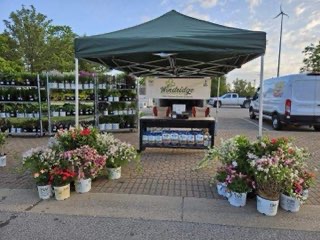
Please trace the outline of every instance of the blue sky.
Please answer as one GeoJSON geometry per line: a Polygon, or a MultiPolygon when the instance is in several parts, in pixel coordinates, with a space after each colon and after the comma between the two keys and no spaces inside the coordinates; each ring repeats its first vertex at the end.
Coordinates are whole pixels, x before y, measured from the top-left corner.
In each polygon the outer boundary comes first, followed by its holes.
{"type": "MultiPolygon", "coordinates": [[[[263,31],[267,32],[267,49],[265,57],[265,78],[276,76],[280,26],[280,18],[273,19],[279,12],[280,3],[283,9],[290,17],[284,19],[284,23],[280,75],[297,73],[302,65],[304,47],[312,43],[317,43],[320,39],[320,0],[237,0],[151,0],[147,1],[135,0],[52,0],[0,0],[0,33],[4,30],[3,20],[8,19],[11,12],[21,8],[21,5],[34,5],[38,11],[46,15],[57,25],[68,25],[79,35],[90,35],[110,32],[139,24],[157,17],[173,9],[190,16],[228,26],[263,31]]],[[[260,66],[260,60],[255,60],[228,74],[228,80],[231,81],[236,78],[246,79],[252,81],[256,79],[258,85],[260,66]]]]}

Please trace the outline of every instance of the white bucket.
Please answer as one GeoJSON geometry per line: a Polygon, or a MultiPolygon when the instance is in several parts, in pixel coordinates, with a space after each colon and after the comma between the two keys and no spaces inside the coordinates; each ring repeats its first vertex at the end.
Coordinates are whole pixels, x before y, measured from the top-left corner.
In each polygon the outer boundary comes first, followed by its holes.
{"type": "Polygon", "coordinates": [[[296,198],[288,196],[282,193],[281,192],[280,201],[280,207],[287,211],[294,212],[298,212],[300,209],[300,205],[301,205],[300,201],[296,198]]]}
{"type": "Polygon", "coordinates": [[[52,112],[52,117],[59,117],[59,112],[55,111],[52,112]]]}
{"type": "Polygon", "coordinates": [[[48,199],[53,195],[52,190],[52,186],[50,185],[47,185],[43,186],[37,186],[39,197],[39,198],[44,200],[48,199]]]}
{"type": "Polygon", "coordinates": [[[105,127],[107,130],[111,130],[112,128],[112,124],[111,123],[107,123],[105,127]]]}
{"type": "Polygon", "coordinates": [[[227,186],[226,183],[224,183],[218,182],[216,185],[218,194],[224,197],[226,197],[227,190],[227,186]]]}
{"type": "Polygon", "coordinates": [[[121,166],[117,168],[107,168],[108,178],[113,180],[115,179],[119,179],[121,176],[121,166]]]}
{"type": "Polygon", "coordinates": [[[257,195],[257,208],[258,212],[259,212],[265,215],[270,216],[275,216],[277,213],[279,202],[279,200],[275,201],[265,199],[257,195]]]}
{"type": "Polygon", "coordinates": [[[75,181],[75,189],[77,193],[85,193],[90,191],[91,189],[91,185],[92,181],[91,178],[87,178],[89,179],[82,179],[75,181]]]}
{"type": "Polygon", "coordinates": [[[109,102],[113,102],[113,96],[109,96],[108,99],[109,102]]]}
{"type": "Polygon", "coordinates": [[[242,207],[246,205],[247,193],[242,193],[232,192],[233,191],[229,192],[227,196],[228,196],[228,200],[231,205],[237,207],[242,207]]]}
{"type": "Polygon", "coordinates": [[[304,189],[302,193],[302,195],[305,201],[306,199],[307,201],[309,194],[309,190],[308,189],[304,189]]]}
{"type": "Polygon", "coordinates": [[[99,128],[101,132],[102,131],[106,130],[106,124],[99,124],[99,128]]]}
{"type": "Polygon", "coordinates": [[[112,129],[119,129],[119,123],[113,123],[112,125],[112,129]]]}
{"type": "Polygon", "coordinates": [[[54,186],[54,188],[55,196],[56,200],[64,200],[70,197],[70,184],[67,184],[67,185],[59,187],[54,186]]]}
{"type": "Polygon", "coordinates": [[[106,116],[108,115],[108,110],[104,110],[106,111],[103,111],[103,115],[106,116]]]}
{"type": "Polygon", "coordinates": [[[114,102],[119,102],[119,97],[118,96],[114,96],[114,98],[113,96],[114,102]]]}
{"type": "Polygon", "coordinates": [[[6,155],[2,155],[2,157],[0,154],[0,167],[5,167],[6,165],[6,155]]]}
{"type": "Polygon", "coordinates": [[[60,111],[60,115],[61,117],[65,117],[66,116],[66,112],[64,111],[60,111]]]}

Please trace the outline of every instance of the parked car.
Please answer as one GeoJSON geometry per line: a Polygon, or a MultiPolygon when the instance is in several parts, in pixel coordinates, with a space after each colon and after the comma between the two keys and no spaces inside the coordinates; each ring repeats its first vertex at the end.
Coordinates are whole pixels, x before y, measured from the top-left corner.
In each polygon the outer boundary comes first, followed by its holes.
{"type": "MultiPolygon", "coordinates": [[[[316,131],[320,131],[320,74],[295,74],[291,75],[263,80],[263,117],[272,120],[272,128],[279,131],[283,125],[307,125],[312,126],[316,131]]],[[[256,93],[251,102],[249,110],[250,119],[254,119],[258,116],[259,108],[259,104],[260,88],[256,93]]]]}
{"type": "Polygon", "coordinates": [[[216,97],[210,98],[208,103],[213,106],[216,107],[220,107],[224,105],[238,105],[243,108],[249,108],[250,106],[250,101],[251,101],[250,97],[240,97],[239,94],[235,93],[226,93],[218,98],[216,97]]]}

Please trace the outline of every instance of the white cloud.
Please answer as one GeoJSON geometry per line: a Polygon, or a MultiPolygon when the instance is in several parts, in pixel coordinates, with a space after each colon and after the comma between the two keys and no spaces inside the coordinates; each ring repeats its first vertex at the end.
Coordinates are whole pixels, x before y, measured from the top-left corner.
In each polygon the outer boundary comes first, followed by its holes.
{"type": "Polygon", "coordinates": [[[191,5],[189,5],[181,11],[185,14],[191,16],[195,18],[200,19],[207,21],[210,21],[210,16],[206,14],[201,13],[195,10],[194,11],[193,5],[189,4],[191,5]]]}
{"type": "Polygon", "coordinates": [[[218,1],[219,0],[198,0],[199,4],[200,2],[201,7],[206,8],[211,8],[217,5],[218,1]]]}
{"type": "Polygon", "coordinates": [[[260,0],[246,0],[246,1],[249,5],[250,12],[252,13],[254,12],[254,8],[260,5],[262,1],[260,0]]]}
{"type": "Polygon", "coordinates": [[[302,4],[298,5],[295,9],[295,12],[296,16],[300,16],[305,10],[306,8],[302,5],[304,4],[302,4]]]}
{"type": "Polygon", "coordinates": [[[311,30],[317,26],[320,25],[320,19],[314,19],[310,21],[305,28],[308,30],[311,30]]]}
{"type": "Polygon", "coordinates": [[[168,2],[168,0],[162,0],[160,4],[161,5],[166,5],[168,2]]]}

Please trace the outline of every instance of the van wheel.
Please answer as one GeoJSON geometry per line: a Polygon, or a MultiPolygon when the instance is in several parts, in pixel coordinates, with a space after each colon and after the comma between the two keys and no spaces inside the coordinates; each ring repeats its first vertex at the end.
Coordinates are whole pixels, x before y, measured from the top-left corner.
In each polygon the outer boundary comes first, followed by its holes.
{"type": "Polygon", "coordinates": [[[314,125],[313,127],[315,131],[320,131],[320,126],[318,125],[314,125]]]}
{"type": "Polygon", "coordinates": [[[282,126],[281,122],[280,121],[279,116],[276,114],[275,113],[272,117],[272,126],[274,130],[281,130],[282,126]]]}
{"type": "Polygon", "coordinates": [[[249,115],[250,119],[256,119],[256,116],[252,108],[250,108],[249,111],[249,115]]]}

